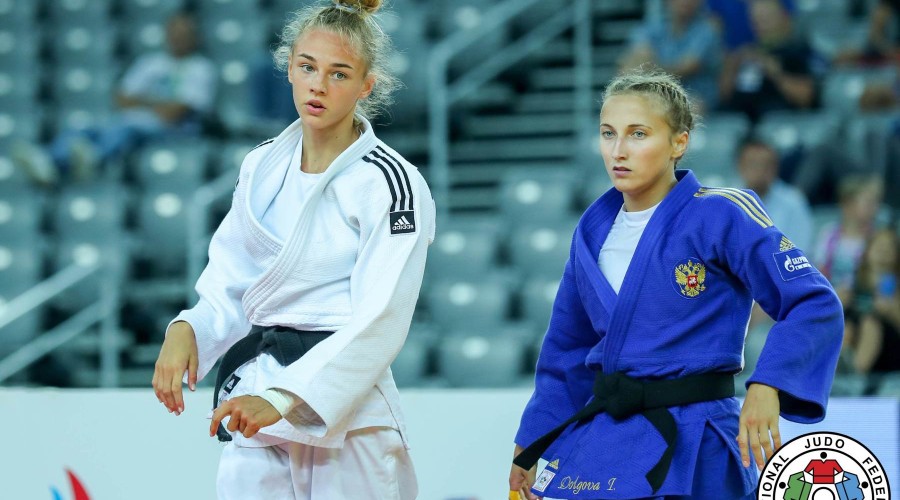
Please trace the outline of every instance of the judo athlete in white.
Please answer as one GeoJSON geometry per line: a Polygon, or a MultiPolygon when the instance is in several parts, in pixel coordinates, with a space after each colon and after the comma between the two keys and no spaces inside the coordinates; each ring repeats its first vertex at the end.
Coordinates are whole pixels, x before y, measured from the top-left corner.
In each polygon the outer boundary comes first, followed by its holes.
{"type": "Polygon", "coordinates": [[[210,432],[225,442],[216,485],[219,499],[414,499],[418,493],[398,393],[389,367],[404,343],[419,294],[428,246],[435,236],[434,203],[426,183],[416,168],[376,137],[366,115],[385,100],[397,82],[384,70],[389,42],[371,15],[380,5],[380,0],[336,0],[336,4],[299,11],[285,29],[274,59],[286,70],[300,118],[276,137],[254,148],[243,161],[231,208],[210,242],[209,263],[196,284],[200,302],[170,322],[152,382],[158,399],[176,416],[184,410],[181,387],[184,380],[192,390],[222,357],[210,432]]]}
{"type": "Polygon", "coordinates": [[[757,481],[750,457],[760,469],[781,445],[778,417],[806,424],[823,420],[844,330],[841,304],[828,282],[773,223],[756,194],[748,190],[702,187],[691,172],[674,168],[686,151],[695,119],[688,96],[676,79],[662,72],[638,71],[615,78],[607,87],[600,118],[600,147],[606,170],[615,185],[586,211],[578,225],[537,365],[534,393],[522,416],[509,478],[510,497],[584,499],[752,499],[757,481]],[[743,345],[753,300],[776,321],[751,377],[742,408],[735,398],[733,375],[743,369],[743,345]],[[537,478],[535,465],[541,456],[549,463],[537,478]]]}

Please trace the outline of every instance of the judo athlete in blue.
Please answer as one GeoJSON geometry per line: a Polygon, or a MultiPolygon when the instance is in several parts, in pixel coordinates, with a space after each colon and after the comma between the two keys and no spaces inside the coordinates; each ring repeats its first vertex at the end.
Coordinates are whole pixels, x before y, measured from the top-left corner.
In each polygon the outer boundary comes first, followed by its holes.
{"type": "Polygon", "coordinates": [[[617,77],[606,89],[601,116],[600,151],[615,188],[605,193],[584,213],[577,227],[536,369],[535,390],[524,411],[515,440],[516,449],[509,479],[511,498],[610,499],[754,499],[758,473],[751,468],[751,453],[758,468],[781,446],[777,417],[809,424],[823,419],[841,344],[843,321],[841,304],[829,283],[769,218],[759,198],[749,190],[703,187],[691,172],[674,168],[686,151],[694,121],[691,102],[681,85],[667,73],[640,70],[617,77]],[[742,408],[734,397],[733,375],[743,369],[743,344],[754,299],[775,321],[751,378],[742,408]],[[541,457],[550,463],[535,480],[536,462],[541,457]]]}

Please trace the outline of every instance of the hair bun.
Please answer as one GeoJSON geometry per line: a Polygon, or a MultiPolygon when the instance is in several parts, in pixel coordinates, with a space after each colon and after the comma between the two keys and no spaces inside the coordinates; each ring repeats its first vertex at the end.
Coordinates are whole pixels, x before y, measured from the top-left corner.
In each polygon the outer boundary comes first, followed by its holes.
{"type": "Polygon", "coordinates": [[[383,0],[333,0],[335,5],[346,10],[353,10],[367,14],[373,14],[379,10],[383,4],[383,0]]]}

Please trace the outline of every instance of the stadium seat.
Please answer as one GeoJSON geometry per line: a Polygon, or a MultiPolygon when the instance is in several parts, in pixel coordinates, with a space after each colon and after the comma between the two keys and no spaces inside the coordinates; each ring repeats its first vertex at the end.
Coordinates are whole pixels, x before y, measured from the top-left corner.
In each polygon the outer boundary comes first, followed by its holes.
{"type": "Polygon", "coordinates": [[[29,26],[33,25],[36,19],[39,6],[39,2],[32,1],[12,0],[0,0],[0,28],[29,26]]]}
{"type": "Polygon", "coordinates": [[[201,35],[206,53],[216,61],[247,60],[265,49],[269,36],[267,24],[261,16],[255,17],[217,17],[201,19],[201,35]]]}
{"type": "Polygon", "coordinates": [[[561,272],[559,276],[555,277],[549,276],[539,276],[527,281],[522,289],[521,304],[521,309],[523,313],[523,317],[535,325],[535,327],[545,331],[549,323],[552,311],[562,274],[561,272]]]}
{"type": "Polygon", "coordinates": [[[58,0],[60,1],[46,2],[49,8],[50,20],[58,26],[71,25],[93,25],[98,26],[102,24],[108,23],[111,11],[112,0],[58,0]]]}
{"type": "Polygon", "coordinates": [[[58,35],[58,42],[51,45],[53,58],[57,64],[72,65],[110,66],[115,59],[116,39],[116,33],[113,25],[106,24],[98,27],[75,25],[66,26],[60,29],[58,35]]]}
{"type": "Polygon", "coordinates": [[[878,396],[895,398],[896,399],[900,398],[900,373],[891,373],[882,376],[877,388],[876,395],[878,396]]]}
{"type": "Polygon", "coordinates": [[[855,374],[836,374],[834,380],[831,391],[831,396],[842,396],[846,397],[861,396],[865,394],[868,383],[868,379],[865,375],[855,374]]]}
{"type": "Polygon", "coordinates": [[[41,138],[44,126],[43,122],[44,118],[43,108],[28,102],[19,101],[9,103],[0,109],[0,143],[11,144],[14,140],[19,139],[32,143],[37,143],[41,138]]]}
{"type": "Polygon", "coordinates": [[[425,272],[436,279],[449,278],[478,278],[496,269],[498,252],[500,245],[501,231],[499,222],[496,218],[478,217],[462,218],[458,217],[445,222],[437,233],[435,241],[429,249],[428,261],[425,272]]]}
{"type": "Polygon", "coordinates": [[[571,217],[575,199],[576,172],[570,170],[558,171],[536,171],[515,169],[505,173],[501,182],[500,200],[502,212],[510,222],[536,224],[562,220],[571,217]]]}
{"type": "Polygon", "coordinates": [[[577,219],[572,218],[556,223],[551,223],[539,225],[527,225],[514,229],[508,244],[512,264],[526,275],[532,277],[539,276],[554,277],[558,278],[562,276],[565,264],[568,259],[574,230],[577,224],[577,219]]]}
{"type": "Polygon", "coordinates": [[[100,242],[115,237],[125,230],[125,223],[128,210],[128,197],[123,185],[116,183],[98,183],[96,184],[77,184],[65,187],[57,197],[57,205],[54,217],[55,234],[64,240],[71,240],[100,242]]]}
{"type": "Polygon", "coordinates": [[[122,37],[122,40],[128,60],[134,60],[144,54],[165,49],[166,25],[166,19],[162,18],[150,17],[147,18],[141,17],[122,21],[122,32],[130,35],[122,37]]]}
{"type": "Polygon", "coordinates": [[[129,259],[128,243],[122,233],[111,233],[105,240],[83,241],[73,238],[61,242],[57,247],[53,262],[54,271],[58,272],[73,264],[85,267],[100,264],[103,268],[63,292],[53,300],[53,306],[68,312],[78,311],[98,301],[101,296],[104,280],[112,279],[118,287],[127,274],[129,259]]]}
{"type": "Polygon", "coordinates": [[[449,383],[453,387],[509,387],[518,383],[524,375],[523,370],[525,362],[525,348],[520,339],[508,337],[463,336],[465,337],[450,337],[443,340],[438,348],[438,364],[440,373],[449,383]]]}
{"type": "MultiPolygon", "coordinates": [[[[4,239],[0,241],[0,314],[5,310],[8,303],[35,285],[40,281],[42,264],[39,252],[27,246],[15,247],[8,246],[8,240],[4,239]]],[[[0,330],[0,358],[10,353],[23,344],[36,336],[40,328],[41,309],[37,309],[19,318],[0,330]]]]}
{"type": "Polygon", "coordinates": [[[716,114],[710,116],[703,125],[692,132],[687,153],[678,164],[678,168],[692,170],[703,185],[722,186],[734,185],[737,177],[736,162],[736,154],[741,142],[751,128],[749,122],[743,115],[727,114],[716,114]]]}
{"type": "Polygon", "coordinates": [[[9,152],[11,145],[0,141],[0,195],[26,193],[31,196],[31,181],[26,174],[24,170],[17,165],[13,160],[9,152]]]}
{"type": "Polygon", "coordinates": [[[208,141],[200,139],[191,140],[155,141],[141,148],[137,155],[137,177],[141,185],[146,188],[156,190],[163,189],[190,190],[200,186],[206,177],[207,169],[210,159],[212,146],[208,141]]]}
{"type": "Polygon", "coordinates": [[[839,114],[824,110],[816,112],[802,112],[782,111],[769,113],[764,116],[757,127],[760,135],[782,153],[791,151],[798,147],[810,148],[824,144],[835,139],[839,130],[841,118],[839,114]]]}
{"type": "Polygon", "coordinates": [[[822,90],[822,104],[824,108],[842,113],[846,115],[857,113],[859,109],[859,100],[867,86],[875,84],[892,85],[897,77],[897,70],[891,66],[882,68],[853,68],[849,69],[839,68],[832,69],[825,77],[822,90]]]}
{"type": "Polygon", "coordinates": [[[403,347],[394,361],[391,365],[391,369],[396,384],[400,387],[406,387],[420,385],[423,381],[427,374],[430,345],[427,339],[410,334],[407,338],[403,347]]]}
{"type": "Polygon", "coordinates": [[[119,0],[119,5],[123,16],[126,22],[143,21],[155,21],[165,23],[169,16],[185,7],[185,0],[119,0]]]}
{"type": "Polygon", "coordinates": [[[40,230],[42,207],[38,197],[29,188],[20,186],[21,191],[10,191],[6,192],[0,191],[0,241],[10,244],[14,241],[30,241],[37,237],[40,230]]]}
{"type": "Polygon", "coordinates": [[[507,316],[511,306],[511,291],[507,282],[504,278],[496,276],[483,276],[478,279],[451,279],[436,281],[426,292],[427,307],[435,323],[446,329],[468,328],[472,331],[482,331],[495,328],[502,323],[507,316]]]}
{"type": "Polygon", "coordinates": [[[162,277],[183,272],[186,264],[188,205],[191,200],[192,191],[159,189],[145,192],[141,198],[137,215],[137,236],[141,246],[135,256],[148,263],[151,268],[141,270],[145,273],[162,277]]]}
{"type": "Polygon", "coordinates": [[[18,69],[22,67],[34,67],[40,51],[40,38],[39,34],[17,26],[0,28],[0,68],[13,69],[18,69]]]}

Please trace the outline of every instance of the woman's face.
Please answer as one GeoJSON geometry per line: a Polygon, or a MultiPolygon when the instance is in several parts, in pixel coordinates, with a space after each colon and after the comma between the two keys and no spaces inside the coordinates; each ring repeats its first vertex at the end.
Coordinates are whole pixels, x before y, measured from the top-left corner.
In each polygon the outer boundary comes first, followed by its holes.
{"type": "Polygon", "coordinates": [[[634,94],[624,94],[610,97],[605,102],[601,112],[600,147],[606,170],[616,188],[624,194],[626,210],[637,211],[649,208],[660,202],[676,182],[674,174],[674,160],[683,155],[689,139],[687,131],[675,135],[665,119],[663,106],[656,98],[634,94]]]}
{"type": "Polygon", "coordinates": [[[368,96],[371,92],[375,81],[368,73],[366,64],[340,35],[326,30],[314,29],[299,36],[295,42],[289,62],[288,79],[292,86],[293,100],[305,127],[323,131],[339,131],[352,126],[357,101],[368,96]]]}

